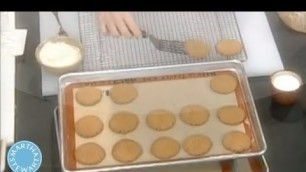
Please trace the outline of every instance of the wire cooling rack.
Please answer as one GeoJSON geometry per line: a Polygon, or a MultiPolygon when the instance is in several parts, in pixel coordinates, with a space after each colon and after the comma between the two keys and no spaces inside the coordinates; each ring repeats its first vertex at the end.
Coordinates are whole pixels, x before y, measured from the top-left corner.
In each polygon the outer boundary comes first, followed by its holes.
{"type": "Polygon", "coordinates": [[[133,12],[134,17],[141,29],[161,39],[184,41],[194,38],[203,40],[210,45],[211,49],[210,57],[203,59],[193,59],[187,55],[158,51],[149,40],[144,38],[140,39],[116,38],[103,35],[99,30],[99,24],[97,18],[96,13],[92,12],[79,12],[79,23],[81,39],[86,49],[85,57],[83,65],[83,71],[111,70],[169,65],[204,62],[228,60],[236,59],[242,61],[247,60],[246,52],[244,51],[238,55],[229,58],[221,55],[216,52],[215,46],[217,42],[223,39],[236,39],[243,43],[239,30],[236,18],[234,12],[133,12]]]}

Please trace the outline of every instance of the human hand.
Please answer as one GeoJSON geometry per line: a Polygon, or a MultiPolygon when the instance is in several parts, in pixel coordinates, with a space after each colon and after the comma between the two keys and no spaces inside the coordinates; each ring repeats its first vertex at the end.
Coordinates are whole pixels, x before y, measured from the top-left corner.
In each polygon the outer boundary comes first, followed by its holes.
{"type": "Polygon", "coordinates": [[[99,12],[98,15],[100,28],[103,34],[109,34],[112,36],[119,37],[117,36],[132,37],[138,37],[138,38],[142,36],[142,34],[140,30],[131,13],[129,12],[99,12]]]}

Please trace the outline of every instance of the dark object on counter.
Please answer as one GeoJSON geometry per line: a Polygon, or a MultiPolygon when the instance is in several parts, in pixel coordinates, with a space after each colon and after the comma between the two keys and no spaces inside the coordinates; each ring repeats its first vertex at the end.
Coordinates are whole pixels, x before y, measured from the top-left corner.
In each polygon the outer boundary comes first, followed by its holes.
{"type": "Polygon", "coordinates": [[[287,106],[283,106],[273,101],[272,101],[270,105],[270,111],[273,118],[279,121],[284,122],[291,123],[296,122],[302,119],[304,115],[303,113],[303,109],[300,103],[296,103],[292,105],[287,106]]]}

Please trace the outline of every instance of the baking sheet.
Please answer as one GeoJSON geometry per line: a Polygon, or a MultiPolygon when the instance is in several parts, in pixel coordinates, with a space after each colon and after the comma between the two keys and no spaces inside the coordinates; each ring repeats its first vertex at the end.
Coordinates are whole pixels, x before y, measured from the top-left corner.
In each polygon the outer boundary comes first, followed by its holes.
{"type": "Polygon", "coordinates": [[[138,69],[120,70],[111,71],[93,72],[69,74],[61,77],[59,81],[60,85],[60,94],[59,98],[60,114],[60,124],[63,129],[61,133],[62,147],[61,157],[65,168],[74,169],[75,167],[75,161],[69,161],[74,159],[75,143],[75,137],[74,124],[75,120],[72,114],[74,109],[71,105],[73,101],[73,90],[74,86],[81,85],[85,83],[105,82],[128,79],[128,81],[133,83],[133,80],[142,80],[140,79],[131,79],[128,78],[147,78],[156,77],[156,76],[168,79],[174,79],[169,75],[186,74],[191,74],[200,73],[207,76],[212,74],[209,72],[234,71],[239,74],[240,86],[237,90],[241,96],[236,97],[238,102],[242,102],[242,106],[248,110],[249,114],[249,120],[245,120],[244,126],[245,124],[246,133],[249,133],[254,139],[254,144],[252,144],[251,152],[236,154],[227,154],[215,156],[211,156],[201,159],[185,159],[177,161],[158,162],[134,164],[130,165],[110,167],[94,169],[86,169],[93,171],[97,170],[101,171],[110,170],[143,168],[155,166],[176,165],[200,162],[217,161],[231,159],[256,156],[262,155],[266,150],[266,144],[258,117],[253,99],[245,73],[245,72],[241,63],[237,61],[232,61],[230,62],[224,62],[202,63],[195,64],[175,65],[163,67],[155,67],[138,69]]]}
{"type": "MultiPolygon", "coordinates": [[[[220,161],[222,162],[217,161],[213,162],[205,163],[190,164],[178,166],[168,166],[152,168],[142,169],[135,169],[129,171],[138,172],[158,172],[162,171],[173,172],[188,172],[186,171],[199,172],[207,171],[212,172],[269,172],[269,168],[264,156],[256,156],[258,157],[244,158],[239,159],[232,161],[220,161]]],[[[58,150],[60,154],[62,153],[61,149],[61,145],[60,132],[62,131],[59,124],[59,118],[58,107],[54,109],[54,119],[57,142],[58,146],[58,150]]],[[[63,167],[63,163],[61,163],[63,172],[68,171],[63,167]]],[[[97,171],[95,170],[88,170],[91,171],[97,171]]]]}
{"type": "MultiPolygon", "coordinates": [[[[138,92],[138,97],[132,103],[125,105],[118,105],[112,102],[109,96],[103,95],[102,101],[94,106],[86,107],[79,105],[74,97],[74,116],[75,122],[88,114],[92,114],[100,118],[104,124],[104,130],[97,136],[90,139],[80,137],[76,134],[75,136],[76,148],[82,144],[89,142],[95,142],[104,148],[106,152],[106,157],[100,164],[94,165],[97,167],[114,166],[123,164],[116,161],[112,156],[112,146],[118,141],[123,138],[133,139],[141,145],[144,153],[134,163],[160,161],[150,153],[150,147],[154,140],[162,136],[168,136],[173,138],[181,144],[186,137],[193,134],[202,134],[206,135],[212,140],[213,144],[212,149],[205,156],[228,154],[232,154],[222,146],[222,138],[225,133],[234,130],[245,132],[244,124],[233,126],[225,125],[219,121],[217,114],[217,110],[222,107],[228,105],[238,105],[235,92],[225,95],[219,94],[212,91],[209,86],[212,77],[205,77],[199,76],[199,78],[173,80],[169,81],[156,81],[141,83],[133,83],[138,92]],[[113,133],[108,126],[110,119],[114,113],[119,111],[127,111],[135,113],[139,118],[140,122],[136,130],[125,135],[113,133]],[[179,111],[184,106],[194,104],[200,105],[209,109],[210,115],[208,122],[202,126],[194,127],[184,124],[179,117],[179,111]],[[157,132],[149,128],[146,123],[146,115],[150,112],[157,109],[166,109],[173,113],[176,117],[176,124],[169,130],[161,132],[157,132]]],[[[179,154],[170,160],[189,158],[191,157],[181,149],[179,154]]],[[[110,90],[111,86],[102,86],[97,88],[104,92],[110,90]]],[[[81,164],[77,163],[77,168],[88,167],[81,164]]],[[[74,88],[74,94],[78,90],[74,88]]]]}
{"type": "MultiPolygon", "coordinates": [[[[144,169],[135,169],[129,171],[138,172],[158,172],[162,171],[173,172],[188,172],[186,171],[199,172],[207,171],[212,172],[244,172],[269,172],[269,168],[264,156],[259,156],[257,157],[247,158],[243,158],[232,161],[222,161],[220,162],[218,161],[206,163],[202,163],[192,164],[177,166],[168,166],[144,169]]],[[[58,114],[58,107],[54,109],[54,111],[55,129],[57,138],[58,150],[60,154],[62,153],[61,148],[61,142],[60,135],[61,129],[58,120],[59,119],[58,114]]],[[[63,172],[68,171],[63,167],[63,163],[61,163],[63,172]]],[[[91,170],[89,171],[93,171],[95,170],[91,170]]]]}

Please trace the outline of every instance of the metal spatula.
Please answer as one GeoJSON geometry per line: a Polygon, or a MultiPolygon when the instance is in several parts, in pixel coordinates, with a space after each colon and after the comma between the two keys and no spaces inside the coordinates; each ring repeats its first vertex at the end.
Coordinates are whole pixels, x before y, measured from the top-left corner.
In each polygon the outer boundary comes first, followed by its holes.
{"type": "Polygon", "coordinates": [[[161,51],[169,52],[173,53],[182,54],[187,54],[184,48],[185,42],[181,41],[165,40],[156,38],[155,36],[144,31],[142,31],[142,34],[143,38],[149,38],[151,42],[154,46],[157,49],[161,51]]]}

